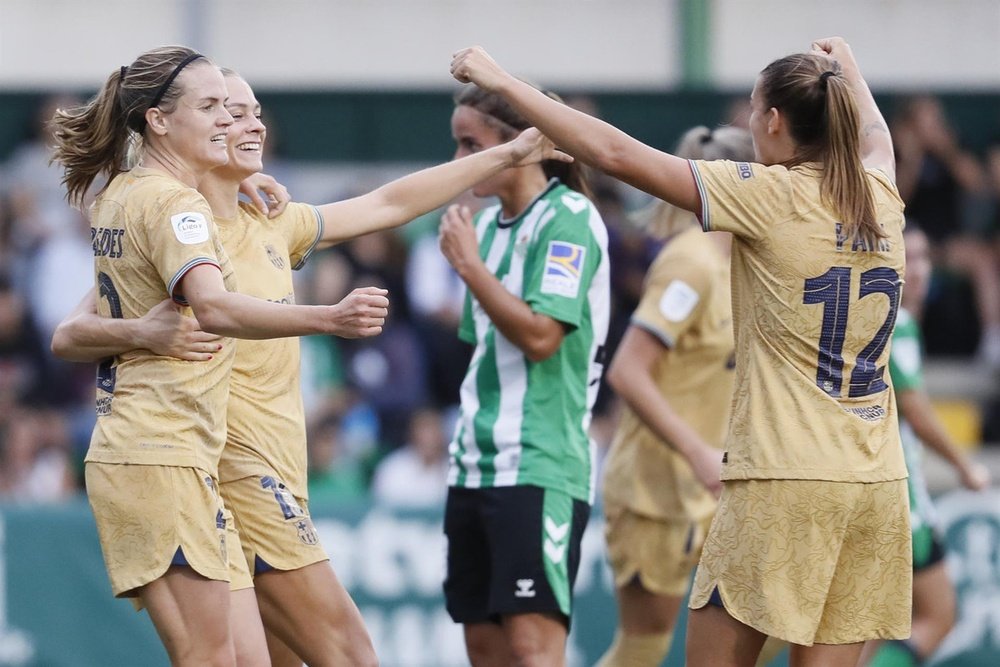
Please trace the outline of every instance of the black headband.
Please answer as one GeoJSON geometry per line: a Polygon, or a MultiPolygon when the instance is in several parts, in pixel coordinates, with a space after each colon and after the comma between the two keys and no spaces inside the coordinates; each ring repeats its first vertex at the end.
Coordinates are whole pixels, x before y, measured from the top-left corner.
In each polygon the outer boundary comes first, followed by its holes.
{"type": "Polygon", "coordinates": [[[180,62],[174,69],[157,91],[152,101],[147,108],[154,108],[159,104],[174,80],[187,65],[197,59],[206,57],[198,53],[193,53],[180,62]]]}

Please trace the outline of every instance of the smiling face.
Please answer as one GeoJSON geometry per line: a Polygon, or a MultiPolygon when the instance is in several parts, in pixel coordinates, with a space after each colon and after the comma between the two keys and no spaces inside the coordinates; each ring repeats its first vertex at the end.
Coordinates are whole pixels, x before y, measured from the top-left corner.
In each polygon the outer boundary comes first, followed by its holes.
{"type": "Polygon", "coordinates": [[[263,147],[266,137],[266,128],[261,119],[261,106],[248,83],[237,75],[227,74],[225,80],[229,96],[225,106],[233,119],[233,125],[229,128],[227,143],[229,161],[223,169],[230,171],[238,181],[262,170],[263,147]]]}
{"type": "Polygon", "coordinates": [[[174,155],[193,171],[202,172],[227,163],[228,159],[226,140],[228,130],[233,121],[224,105],[227,95],[225,82],[219,69],[207,61],[195,61],[186,67],[177,77],[176,84],[182,92],[175,102],[173,110],[152,109],[146,113],[154,141],[161,142],[165,150],[174,155]]]}

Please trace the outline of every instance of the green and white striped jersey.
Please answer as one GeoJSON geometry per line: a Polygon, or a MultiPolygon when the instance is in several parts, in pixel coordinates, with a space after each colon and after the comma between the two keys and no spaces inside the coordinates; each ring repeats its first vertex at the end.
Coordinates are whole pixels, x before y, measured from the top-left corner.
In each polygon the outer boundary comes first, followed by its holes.
{"type": "MultiPolygon", "coordinates": [[[[923,388],[923,344],[919,323],[902,306],[898,311],[890,347],[889,372],[897,398],[901,392],[923,388]]],[[[911,526],[914,532],[924,526],[933,525],[936,519],[930,494],[923,471],[923,446],[910,426],[903,419],[900,411],[901,428],[900,433],[908,474],[908,483],[911,511],[911,526]]]]}
{"type": "Polygon", "coordinates": [[[594,448],[587,431],[603,365],[603,347],[608,329],[610,292],[607,233],[600,215],[589,200],[554,179],[529,207],[515,219],[503,220],[499,206],[488,207],[475,218],[480,254],[486,265],[509,292],[526,302],[534,311],[564,323],[567,332],[557,352],[543,362],[532,362],[498,331],[476,299],[468,294],[459,336],[476,347],[461,389],[461,411],[450,450],[449,485],[471,488],[532,485],[561,491],[592,504],[595,477],[594,448]]]}

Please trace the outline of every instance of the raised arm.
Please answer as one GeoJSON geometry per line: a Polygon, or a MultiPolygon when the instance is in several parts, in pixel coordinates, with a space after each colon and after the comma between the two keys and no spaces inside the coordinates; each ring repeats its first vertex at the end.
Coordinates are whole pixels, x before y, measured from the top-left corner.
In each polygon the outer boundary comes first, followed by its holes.
{"type": "Polygon", "coordinates": [[[220,337],[201,330],[196,319],[181,314],[178,306],[169,300],[164,300],[139,319],[113,319],[98,315],[95,290],[91,289],[72,312],[60,323],[53,334],[51,349],[55,356],[69,361],[94,362],[136,349],[147,349],[157,354],[192,361],[206,361],[221,348],[220,337]]]}
{"type": "Polygon", "coordinates": [[[486,90],[500,94],[534,126],[538,128],[560,148],[581,161],[670,203],[693,212],[698,210],[700,203],[693,175],[686,161],[673,155],[654,149],[605,122],[562,104],[506,72],[481,47],[470,47],[455,53],[451,65],[451,74],[461,83],[473,83],[486,90]]]}
{"type": "Polygon", "coordinates": [[[324,218],[324,234],[319,244],[320,249],[351,238],[401,225],[442,206],[479,182],[508,168],[524,166],[546,160],[572,161],[571,157],[560,151],[536,129],[529,128],[507,143],[446,163],[407,175],[364,195],[317,207],[324,218]]]}
{"type": "Polygon", "coordinates": [[[311,306],[279,304],[228,291],[225,287],[218,268],[208,263],[191,268],[180,281],[179,291],[189,303],[203,329],[220,335],[249,339],[265,339],[316,334],[329,334],[347,338],[371,337],[381,333],[388,307],[387,290],[373,287],[355,289],[338,304],[327,306],[311,306]]]}
{"type": "Polygon", "coordinates": [[[839,37],[817,39],[812,45],[813,53],[830,57],[838,62],[853,92],[860,116],[862,161],[865,167],[881,169],[895,182],[895,162],[892,139],[887,124],[876,104],[873,96],[857,65],[850,47],[844,39],[839,37]]]}

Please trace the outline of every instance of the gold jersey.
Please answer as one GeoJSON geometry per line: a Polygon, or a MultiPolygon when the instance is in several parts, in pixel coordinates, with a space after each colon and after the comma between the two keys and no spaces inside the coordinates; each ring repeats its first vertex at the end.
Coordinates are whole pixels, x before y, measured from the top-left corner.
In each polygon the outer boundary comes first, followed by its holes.
{"type": "MultiPolygon", "coordinates": [[[[256,475],[276,475],[296,497],[306,498],[306,444],[305,419],[299,380],[300,353],[298,337],[269,340],[238,340],[231,376],[227,423],[229,436],[219,464],[220,481],[226,482],[256,475]]],[[[280,217],[270,220],[249,204],[241,203],[236,220],[216,219],[221,241],[231,259],[244,294],[278,303],[295,303],[291,271],[302,266],[322,235],[322,218],[314,206],[290,203],[280,217]]]]}
{"type": "MultiPolygon", "coordinates": [[[[646,276],[642,298],[631,320],[631,325],[645,330],[663,342],[665,349],[652,370],[656,384],[673,409],[706,443],[721,449],[727,431],[733,384],[733,343],[729,263],[712,241],[694,225],[670,239],[655,259],[646,276]]],[[[712,515],[717,504],[713,496],[698,482],[684,456],[659,439],[627,405],[623,411],[605,467],[604,494],[606,500],[651,518],[696,520],[712,515]]]]}
{"type": "Polygon", "coordinates": [[[723,479],[806,479],[851,482],[879,482],[905,478],[906,472],[898,431],[896,406],[886,367],[904,271],[903,204],[892,182],[879,170],[865,172],[874,198],[877,219],[887,236],[872,248],[844,234],[841,224],[820,199],[820,170],[813,164],[790,168],[724,161],[690,161],[702,201],[701,216],[704,229],[733,232],[732,276],[737,368],[723,479]]]}
{"type": "MultiPolygon", "coordinates": [[[[186,303],[176,287],[187,271],[201,263],[220,267],[226,289],[236,290],[235,278],[228,259],[219,242],[210,207],[196,190],[159,171],[139,167],[115,177],[93,206],[91,218],[99,315],[115,318],[139,318],[170,295],[179,303],[186,303]]],[[[133,350],[106,361],[98,368],[97,419],[86,460],[103,463],[196,467],[214,474],[225,439],[229,372],[235,351],[232,341],[224,340],[222,349],[211,361],[195,363],[156,355],[146,350],[133,350]]]]}

